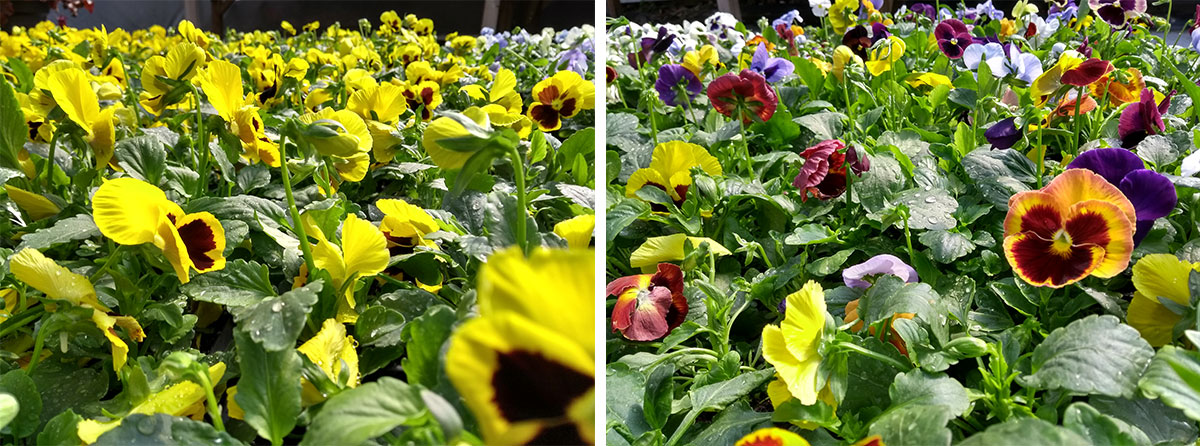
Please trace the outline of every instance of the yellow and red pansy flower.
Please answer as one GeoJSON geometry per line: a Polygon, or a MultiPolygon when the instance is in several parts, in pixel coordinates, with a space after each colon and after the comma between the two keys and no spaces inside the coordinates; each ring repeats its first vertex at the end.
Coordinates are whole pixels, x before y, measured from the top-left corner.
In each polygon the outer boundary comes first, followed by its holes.
{"type": "Polygon", "coordinates": [[[734,446],[810,446],[809,442],[799,435],[793,432],[784,429],[772,427],[757,430],[743,437],[736,442],[734,446]]]}
{"type": "Polygon", "coordinates": [[[537,83],[532,90],[532,95],[535,102],[529,107],[527,114],[538,126],[543,131],[554,131],[561,128],[562,120],[577,115],[580,111],[594,108],[595,93],[593,84],[572,71],[563,70],[537,83]]]}
{"type": "Polygon", "coordinates": [[[1068,169],[1043,189],[1018,193],[1009,199],[1009,211],[1004,224],[1004,248],[1007,259],[1019,277],[1032,285],[1059,288],[1092,275],[1102,278],[1112,277],[1125,270],[1129,263],[1133,248],[1133,237],[1136,214],[1132,203],[1122,192],[1099,175],[1085,169],[1068,169]]]}
{"type": "Polygon", "coordinates": [[[613,331],[619,331],[628,339],[636,341],[649,341],[661,338],[683,323],[688,312],[688,302],[683,293],[683,273],[678,266],[668,263],[660,263],[657,267],[657,272],[653,274],[644,274],[621,277],[609,283],[606,288],[606,294],[618,298],[612,312],[612,323],[613,331]]]}
{"type": "Polygon", "coordinates": [[[226,261],[223,253],[226,245],[225,232],[220,222],[209,212],[186,213],[175,203],[167,199],[162,190],[141,180],[125,177],[107,181],[98,188],[92,199],[94,219],[102,234],[119,244],[132,245],[151,243],[160,248],[174,269],[181,283],[189,283],[189,270],[194,269],[201,273],[223,269],[226,261]]]}

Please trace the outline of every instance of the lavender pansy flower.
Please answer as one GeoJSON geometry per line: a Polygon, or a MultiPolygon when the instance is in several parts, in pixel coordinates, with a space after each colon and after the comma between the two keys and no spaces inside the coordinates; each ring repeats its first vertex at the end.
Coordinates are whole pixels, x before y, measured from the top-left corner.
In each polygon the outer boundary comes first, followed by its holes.
{"type": "Polygon", "coordinates": [[[873,276],[887,274],[894,275],[909,283],[918,282],[918,275],[915,269],[900,259],[890,254],[881,254],[873,257],[862,263],[846,268],[842,273],[844,282],[847,287],[863,289],[869,288],[873,283],[868,280],[873,276]]]}
{"type": "Polygon", "coordinates": [[[1178,199],[1174,185],[1167,177],[1152,170],[1146,169],[1141,159],[1131,151],[1121,148],[1101,148],[1087,151],[1079,155],[1067,167],[1089,169],[1103,177],[1111,184],[1118,187],[1134,206],[1137,220],[1134,241],[1135,245],[1141,242],[1149,232],[1156,219],[1167,216],[1175,207],[1178,199]]]}
{"type": "Polygon", "coordinates": [[[798,10],[792,9],[794,10],[789,11],[773,21],[770,26],[775,27],[779,25],[791,26],[794,23],[802,23],[803,21],[798,10]]]}
{"type": "Polygon", "coordinates": [[[557,66],[560,70],[565,66],[566,69],[577,73],[583,76],[588,70],[588,58],[586,54],[579,49],[573,49],[563,52],[558,56],[557,66]]]}
{"type": "Polygon", "coordinates": [[[678,106],[688,102],[703,90],[703,85],[693,72],[677,64],[668,64],[660,67],[658,72],[659,76],[655,83],[655,88],[661,100],[668,105],[678,106]]]}
{"type": "Polygon", "coordinates": [[[985,131],[985,137],[992,146],[993,149],[1007,149],[1012,147],[1022,136],[1015,124],[1015,118],[1006,118],[994,124],[985,131]]]}
{"type": "Polygon", "coordinates": [[[795,70],[794,65],[786,59],[782,58],[770,57],[767,51],[765,44],[759,44],[754,54],[750,65],[750,69],[761,74],[770,83],[775,83],[785,78],[795,70]]]}
{"type": "Polygon", "coordinates": [[[1200,53],[1200,26],[1191,32],[1190,37],[1190,41],[1189,48],[1194,51],[1200,53]]]}

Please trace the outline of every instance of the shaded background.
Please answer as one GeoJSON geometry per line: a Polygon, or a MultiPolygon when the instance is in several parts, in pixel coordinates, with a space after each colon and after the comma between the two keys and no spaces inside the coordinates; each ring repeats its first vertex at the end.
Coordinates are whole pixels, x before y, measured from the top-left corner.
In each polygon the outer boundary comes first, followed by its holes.
{"type": "Polygon", "coordinates": [[[6,29],[12,26],[29,26],[43,20],[57,21],[63,16],[67,25],[80,28],[105,26],[110,30],[119,27],[127,29],[145,28],[157,24],[168,28],[186,17],[202,29],[220,33],[222,26],[238,30],[277,29],[282,20],[287,20],[298,28],[312,21],[321,21],[322,28],[339,21],[343,28],[356,28],[359,18],[367,18],[377,28],[381,12],[394,10],[402,16],[410,13],[433,20],[439,34],[454,32],[477,34],[484,24],[487,3],[495,4],[489,21],[499,30],[509,30],[517,26],[536,32],[545,26],[560,29],[593,23],[594,0],[499,0],[492,2],[481,0],[419,0],[415,1],[351,0],[332,1],[230,0],[94,0],[93,13],[80,8],[75,16],[63,5],[54,11],[53,1],[37,0],[0,0],[0,11],[5,17],[0,26],[6,29]]]}

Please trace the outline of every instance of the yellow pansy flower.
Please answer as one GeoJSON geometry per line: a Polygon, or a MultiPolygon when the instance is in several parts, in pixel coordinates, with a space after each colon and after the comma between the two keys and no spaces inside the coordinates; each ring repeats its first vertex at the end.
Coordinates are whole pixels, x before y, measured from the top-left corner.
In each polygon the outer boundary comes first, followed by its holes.
{"type": "Polygon", "coordinates": [[[226,261],[223,254],[226,242],[224,230],[221,224],[211,213],[203,212],[185,214],[177,204],[167,199],[162,190],[141,180],[125,177],[107,181],[98,188],[92,199],[93,215],[97,226],[104,235],[119,244],[132,245],[151,243],[160,248],[173,267],[181,283],[189,283],[189,270],[194,269],[201,273],[223,269],[226,261]]]}
{"type": "Polygon", "coordinates": [[[265,133],[265,127],[258,113],[258,108],[252,105],[246,105],[243,93],[242,71],[238,66],[223,60],[214,60],[206,68],[201,70],[196,79],[201,88],[218,114],[229,126],[230,131],[237,135],[242,144],[244,157],[252,163],[261,161],[272,167],[279,167],[280,159],[278,147],[265,133]]]}
{"type": "Polygon", "coordinates": [[[899,61],[904,54],[906,46],[903,40],[897,36],[892,35],[887,38],[887,43],[877,48],[870,51],[868,60],[865,64],[869,72],[874,76],[878,76],[883,73],[891,70],[894,62],[899,61]]]}
{"type": "Polygon", "coordinates": [[[1186,261],[1169,254],[1149,254],[1135,263],[1132,269],[1132,276],[1135,292],[1128,309],[1127,322],[1141,333],[1142,337],[1155,348],[1170,343],[1174,338],[1174,326],[1183,318],[1161,303],[1159,299],[1166,299],[1185,307],[1189,304],[1191,296],[1188,283],[1190,275],[1193,271],[1200,271],[1200,264],[1186,261]]]}
{"type": "Polygon", "coordinates": [[[583,214],[555,224],[553,232],[566,240],[569,248],[576,249],[584,249],[591,246],[595,224],[595,215],[591,214],[583,214]]]}
{"type": "Polygon", "coordinates": [[[553,250],[535,248],[528,258],[517,247],[494,253],[480,271],[477,292],[480,317],[464,322],[451,337],[445,360],[447,373],[479,424],[486,444],[524,444],[535,438],[556,444],[590,444],[594,442],[595,352],[594,274],[594,254],[589,250],[553,250]]]}
{"type": "Polygon", "coordinates": [[[685,253],[685,242],[691,241],[693,248],[699,248],[702,244],[707,243],[709,252],[716,256],[722,256],[731,255],[730,251],[713,239],[704,237],[690,237],[683,234],[674,234],[666,236],[650,237],[631,254],[630,261],[630,266],[634,268],[655,268],[658,263],[679,261],[684,259],[685,253]]]}
{"type": "MultiPolygon", "coordinates": [[[[340,322],[334,319],[326,319],[322,325],[320,331],[297,349],[321,369],[333,382],[337,383],[344,365],[348,373],[347,387],[357,387],[360,381],[358,356],[356,350],[357,343],[352,336],[348,335],[345,326],[340,322]]],[[[306,380],[302,380],[302,405],[307,406],[318,403],[327,399],[313,385],[306,380]]]]}
{"type": "Polygon", "coordinates": [[[593,84],[574,72],[564,70],[537,83],[532,90],[532,95],[535,102],[530,105],[527,114],[541,130],[546,132],[558,130],[562,124],[562,119],[571,118],[583,110],[589,110],[594,108],[595,93],[593,84]]]}
{"type": "Polygon", "coordinates": [[[437,245],[431,240],[425,240],[424,236],[438,230],[440,225],[422,208],[397,199],[381,199],[376,202],[376,206],[385,214],[380,226],[380,230],[388,241],[387,245],[392,255],[411,254],[416,246],[423,246],[436,249],[437,245]]]}
{"type": "Polygon", "coordinates": [[[361,117],[349,110],[336,110],[326,108],[314,113],[307,113],[299,118],[304,124],[312,124],[324,120],[336,122],[337,126],[330,126],[337,134],[324,137],[315,137],[308,139],[320,154],[331,157],[340,177],[345,181],[356,182],[361,181],[365,176],[370,160],[368,153],[372,148],[373,142],[370,131],[361,117]]]}
{"type": "Polygon", "coordinates": [[[815,405],[822,389],[818,386],[817,373],[822,359],[818,351],[822,334],[826,324],[826,307],[823,289],[815,281],[808,281],[801,290],[788,296],[784,321],[779,326],[771,325],[765,326],[762,334],[763,356],[776,370],[790,394],[804,405],[815,405]]]}
{"type": "Polygon", "coordinates": [[[85,139],[93,149],[97,168],[103,168],[109,164],[112,159],[115,141],[115,129],[113,121],[114,108],[100,109],[99,99],[92,87],[88,74],[77,68],[67,68],[52,72],[46,80],[48,89],[57,104],[71,120],[85,131],[85,139]]]}
{"type": "Polygon", "coordinates": [[[144,62],[141,74],[141,80],[143,91],[139,98],[139,103],[154,115],[160,115],[166,107],[173,104],[166,102],[168,93],[173,88],[158,78],[162,77],[178,81],[186,81],[195,76],[204,65],[206,56],[202,49],[191,43],[183,43],[172,47],[165,56],[156,55],[151,57],[144,62]]]}
{"type": "Polygon", "coordinates": [[[763,446],[767,445],[778,446],[810,446],[809,442],[799,435],[795,433],[781,428],[770,427],[759,429],[743,437],[736,442],[734,446],[763,446]]]}
{"type": "Polygon", "coordinates": [[[375,276],[386,268],[390,259],[384,234],[369,221],[360,219],[354,214],[349,214],[342,225],[340,246],[332,244],[315,224],[311,215],[306,213],[300,218],[306,226],[307,235],[317,241],[312,246],[313,266],[327,271],[333,280],[332,286],[338,291],[345,290],[338,302],[338,321],[352,323],[357,320],[357,313],[354,309],[356,303],[354,299],[354,281],[360,278],[375,276]]]}
{"type": "MultiPolygon", "coordinates": [[[[422,135],[422,145],[425,151],[430,157],[434,164],[444,169],[460,169],[474,153],[453,150],[442,146],[438,141],[446,139],[465,137],[472,134],[464,125],[454,118],[443,116],[431,122],[422,135]]],[[[473,106],[463,110],[461,114],[472,121],[477,125],[485,129],[490,129],[489,116],[482,109],[473,106]]]]}
{"type": "Polygon", "coordinates": [[[26,212],[33,221],[40,220],[52,216],[57,215],[60,211],[59,207],[44,196],[30,192],[12,185],[5,185],[4,187],[10,199],[22,210],[26,212]]]}
{"type": "Polygon", "coordinates": [[[705,67],[711,67],[716,68],[722,66],[718,58],[716,49],[711,45],[704,45],[698,50],[687,51],[684,55],[683,60],[681,65],[690,71],[698,77],[700,77],[705,67]]]}
{"type": "Polygon", "coordinates": [[[845,69],[851,64],[860,66],[864,66],[864,61],[847,46],[843,45],[839,45],[834,51],[832,59],[832,71],[839,81],[843,81],[845,69]]]}
{"type": "MultiPolygon", "coordinates": [[[[144,414],[149,415],[161,413],[177,416],[197,418],[203,417],[205,410],[206,390],[200,385],[191,381],[184,380],[151,395],[145,400],[131,409],[125,416],[136,414],[144,414]]],[[[80,421],[76,428],[76,432],[80,439],[86,444],[94,443],[101,435],[121,425],[123,417],[109,422],[87,419],[80,421]]],[[[208,368],[210,382],[219,382],[224,375],[227,366],[222,362],[218,362],[208,368]]]]}
{"type": "Polygon", "coordinates": [[[397,85],[389,83],[383,83],[365,87],[354,92],[348,99],[346,109],[358,114],[365,121],[375,121],[387,124],[395,124],[401,114],[407,110],[407,103],[403,98],[404,89],[397,85]]]}
{"type": "MultiPolygon", "coordinates": [[[[719,176],[724,173],[720,162],[701,146],[681,141],[669,141],[657,145],[654,149],[649,167],[637,170],[629,178],[625,191],[626,197],[636,198],[639,190],[646,186],[653,186],[664,190],[678,206],[684,202],[689,188],[692,183],[691,170],[697,167],[712,176],[719,176]]],[[[663,208],[656,204],[651,207],[663,208]]],[[[655,209],[663,212],[667,209],[655,209]]]]}

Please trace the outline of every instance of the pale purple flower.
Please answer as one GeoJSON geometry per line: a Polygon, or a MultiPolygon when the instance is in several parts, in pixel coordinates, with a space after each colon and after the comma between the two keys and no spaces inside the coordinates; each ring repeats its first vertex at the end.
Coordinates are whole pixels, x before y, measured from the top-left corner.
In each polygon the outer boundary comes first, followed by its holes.
{"type": "Polygon", "coordinates": [[[774,83],[784,79],[795,70],[794,65],[786,59],[782,58],[770,57],[767,51],[765,44],[760,44],[754,54],[750,65],[750,69],[763,75],[769,83],[774,83]]]}
{"type": "Polygon", "coordinates": [[[843,272],[843,280],[847,287],[865,289],[871,286],[872,282],[865,279],[878,275],[888,274],[896,276],[908,283],[913,283],[919,280],[916,270],[897,257],[889,254],[881,254],[873,257],[862,263],[846,268],[843,272]]]}

